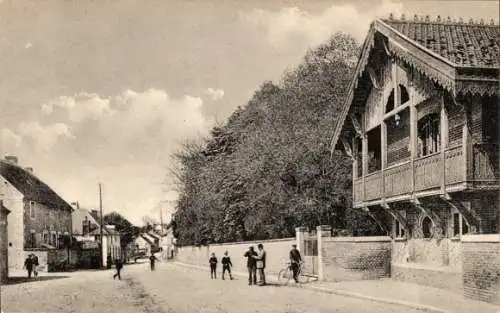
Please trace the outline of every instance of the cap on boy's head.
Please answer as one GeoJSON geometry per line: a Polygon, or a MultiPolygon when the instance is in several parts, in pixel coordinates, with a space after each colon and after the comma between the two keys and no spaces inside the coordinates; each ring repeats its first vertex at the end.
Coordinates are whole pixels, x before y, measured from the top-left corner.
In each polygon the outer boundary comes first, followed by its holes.
{"type": "Polygon", "coordinates": [[[258,248],[263,248],[263,244],[258,244],[258,248]]]}
{"type": "Polygon", "coordinates": [[[293,244],[292,247],[295,248],[298,246],[295,244],[293,244]]]}
{"type": "Polygon", "coordinates": [[[249,249],[252,250],[255,248],[252,246],[250,246],[249,249]]]}
{"type": "Polygon", "coordinates": [[[212,253],[213,257],[215,254],[213,251],[212,253]]]}
{"type": "Polygon", "coordinates": [[[228,251],[225,251],[224,254],[227,255],[228,253],[228,251]]]}

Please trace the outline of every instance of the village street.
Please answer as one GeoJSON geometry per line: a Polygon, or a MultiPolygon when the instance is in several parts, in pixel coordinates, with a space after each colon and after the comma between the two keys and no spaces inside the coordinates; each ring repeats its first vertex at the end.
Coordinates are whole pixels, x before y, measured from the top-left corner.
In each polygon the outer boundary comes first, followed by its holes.
{"type": "Polygon", "coordinates": [[[2,286],[2,313],[22,313],[26,312],[41,313],[93,312],[98,313],[117,312],[126,313],[168,313],[225,312],[244,313],[249,312],[270,313],[291,312],[295,313],[304,312],[316,313],[323,312],[417,312],[404,307],[381,304],[362,300],[321,293],[292,287],[268,286],[264,287],[248,286],[244,278],[238,277],[234,280],[211,280],[206,272],[164,263],[159,263],[156,272],[150,272],[147,264],[131,265],[125,267],[122,281],[112,279],[112,271],[94,272],[79,272],[59,275],[67,278],[55,279],[2,286]]]}

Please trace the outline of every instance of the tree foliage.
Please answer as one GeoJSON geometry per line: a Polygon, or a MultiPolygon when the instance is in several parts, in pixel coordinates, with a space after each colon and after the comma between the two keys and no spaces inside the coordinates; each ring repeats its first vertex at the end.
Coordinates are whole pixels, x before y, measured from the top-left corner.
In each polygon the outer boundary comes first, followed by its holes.
{"type": "Polygon", "coordinates": [[[115,225],[115,229],[120,233],[120,241],[122,248],[131,242],[132,242],[139,232],[139,228],[133,225],[124,217],[120,214],[116,212],[112,212],[103,216],[104,224],[115,225]]]}
{"type": "Polygon", "coordinates": [[[340,153],[330,155],[330,141],[340,113],[359,52],[359,45],[352,37],[338,32],[326,43],[306,53],[302,63],[296,69],[285,72],[279,84],[268,81],[264,82],[244,107],[238,107],[224,125],[217,125],[203,141],[186,143],[173,157],[177,166],[172,172],[176,180],[180,196],[174,217],[175,225],[174,231],[181,244],[201,244],[286,237],[293,237],[297,226],[313,227],[324,224],[343,229],[355,227],[349,231],[358,234],[375,234],[376,229],[363,213],[351,210],[352,194],[351,161],[340,153]]]}

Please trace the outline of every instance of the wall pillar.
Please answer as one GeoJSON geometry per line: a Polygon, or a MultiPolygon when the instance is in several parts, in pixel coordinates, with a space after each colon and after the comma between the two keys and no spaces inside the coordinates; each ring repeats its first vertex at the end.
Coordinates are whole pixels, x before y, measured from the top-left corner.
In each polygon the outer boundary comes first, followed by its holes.
{"type": "Polygon", "coordinates": [[[328,238],[331,237],[331,233],[332,229],[331,226],[327,225],[322,225],[317,227],[317,234],[318,264],[318,280],[323,282],[324,278],[324,271],[323,250],[323,242],[324,238],[328,238]]]}
{"type": "Polygon", "coordinates": [[[296,237],[296,242],[297,248],[301,253],[302,254],[304,253],[305,237],[305,236],[308,231],[309,230],[305,227],[297,227],[296,229],[295,227],[296,237]]]}

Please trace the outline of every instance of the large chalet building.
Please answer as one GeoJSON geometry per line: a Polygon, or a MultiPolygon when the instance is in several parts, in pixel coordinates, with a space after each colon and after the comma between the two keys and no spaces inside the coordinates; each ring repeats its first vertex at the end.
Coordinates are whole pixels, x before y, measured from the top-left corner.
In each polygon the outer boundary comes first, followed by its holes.
{"type": "Polygon", "coordinates": [[[478,22],[413,16],[396,19],[392,15],[387,19],[378,19],[373,22],[366,37],[334,138],[335,148],[342,149],[353,159],[353,203],[355,207],[367,211],[393,238],[391,270],[393,278],[441,287],[461,289],[462,283],[462,235],[500,234],[499,193],[499,76],[500,62],[499,57],[500,35],[499,26],[491,22],[478,22]]]}

